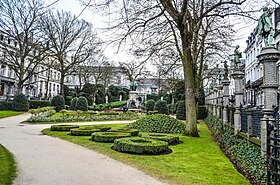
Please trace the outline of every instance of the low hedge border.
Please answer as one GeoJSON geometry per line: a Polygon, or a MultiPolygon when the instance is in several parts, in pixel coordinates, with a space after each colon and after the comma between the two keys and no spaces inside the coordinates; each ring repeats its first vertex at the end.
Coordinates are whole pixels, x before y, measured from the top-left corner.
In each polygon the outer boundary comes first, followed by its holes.
{"type": "Polygon", "coordinates": [[[131,137],[131,134],[130,133],[114,132],[94,132],[93,134],[92,132],[91,139],[92,141],[101,142],[106,142],[113,143],[115,139],[127,137],[131,137]]]}
{"type": "Polygon", "coordinates": [[[177,136],[167,134],[153,133],[143,133],[139,135],[144,138],[155,139],[167,142],[169,144],[176,143],[174,142],[179,143],[179,137],[177,136]]]}
{"type": "Polygon", "coordinates": [[[102,126],[104,125],[98,126],[94,126],[96,125],[92,126],[80,126],[79,129],[82,130],[90,130],[97,129],[101,132],[105,132],[111,129],[111,127],[107,126],[102,126]]]}
{"type": "Polygon", "coordinates": [[[100,132],[100,129],[93,129],[85,130],[87,129],[74,128],[76,129],[71,129],[70,131],[70,135],[77,136],[92,136],[90,135],[94,132],[100,132]]]}
{"type": "Polygon", "coordinates": [[[113,149],[117,151],[126,153],[145,154],[160,154],[168,150],[168,144],[167,142],[153,139],[138,137],[129,137],[131,138],[126,138],[116,139],[114,142],[113,149]]]}
{"type": "Polygon", "coordinates": [[[139,130],[135,129],[131,129],[119,128],[121,129],[113,130],[107,130],[110,132],[115,132],[130,133],[131,135],[132,136],[138,136],[139,132],[139,130]]]}
{"type": "Polygon", "coordinates": [[[70,130],[75,128],[79,128],[79,125],[52,125],[51,127],[51,131],[70,131],[70,130]]]}

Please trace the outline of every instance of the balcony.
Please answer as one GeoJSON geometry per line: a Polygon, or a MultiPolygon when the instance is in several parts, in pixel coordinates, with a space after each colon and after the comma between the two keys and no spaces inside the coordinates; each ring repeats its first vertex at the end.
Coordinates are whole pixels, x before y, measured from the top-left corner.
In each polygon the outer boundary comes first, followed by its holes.
{"type": "Polygon", "coordinates": [[[263,77],[260,77],[260,78],[253,82],[252,83],[252,88],[255,88],[260,87],[263,83],[263,77]]]}

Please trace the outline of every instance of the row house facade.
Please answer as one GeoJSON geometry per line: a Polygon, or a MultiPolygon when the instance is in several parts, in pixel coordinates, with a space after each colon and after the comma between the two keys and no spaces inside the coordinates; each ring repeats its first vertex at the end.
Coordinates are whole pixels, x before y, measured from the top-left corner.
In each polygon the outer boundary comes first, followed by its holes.
{"type": "MultiPolygon", "coordinates": [[[[22,91],[22,93],[26,95],[31,99],[44,99],[49,98],[58,94],[60,89],[60,73],[56,70],[50,66],[46,65],[53,59],[51,57],[47,57],[45,60],[40,63],[34,71],[34,73],[24,84],[22,91]]],[[[4,33],[0,32],[0,99],[4,100],[8,100],[12,98],[17,92],[17,87],[18,79],[15,72],[11,67],[12,63],[8,59],[6,51],[7,48],[12,51],[16,51],[18,48],[18,44],[15,42],[4,33]]],[[[30,58],[34,56],[29,55],[30,58]]]]}

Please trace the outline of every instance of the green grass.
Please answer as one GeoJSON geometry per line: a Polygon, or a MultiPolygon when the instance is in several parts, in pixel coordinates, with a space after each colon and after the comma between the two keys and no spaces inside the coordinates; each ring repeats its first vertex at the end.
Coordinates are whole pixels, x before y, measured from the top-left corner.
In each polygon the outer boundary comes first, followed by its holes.
{"type": "Polygon", "coordinates": [[[11,153],[5,148],[1,145],[0,146],[0,185],[11,185],[14,178],[16,174],[16,169],[15,162],[11,153]]]}
{"type": "MultiPolygon", "coordinates": [[[[111,149],[112,144],[108,143],[99,143],[90,141],[88,136],[70,136],[66,133],[58,132],[52,132],[48,129],[46,129],[42,132],[48,135],[61,138],[83,146],[101,153],[142,170],[142,171],[170,184],[193,185],[195,184],[200,185],[223,185],[227,184],[238,185],[243,185],[250,184],[248,180],[237,171],[227,157],[225,157],[219,147],[211,138],[210,132],[205,124],[202,123],[198,125],[199,129],[200,138],[193,138],[180,135],[180,139],[184,143],[170,147],[173,152],[167,155],[150,156],[138,155],[133,155],[117,152],[111,149]]],[[[114,128],[124,126],[124,124],[120,125],[113,125],[114,128]]]]}
{"type": "Polygon", "coordinates": [[[0,111],[0,119],[2,118],[18,115],[24,113],[22,112],[15,111],[9,110],[3,110],[5,111],[0,111]]]}

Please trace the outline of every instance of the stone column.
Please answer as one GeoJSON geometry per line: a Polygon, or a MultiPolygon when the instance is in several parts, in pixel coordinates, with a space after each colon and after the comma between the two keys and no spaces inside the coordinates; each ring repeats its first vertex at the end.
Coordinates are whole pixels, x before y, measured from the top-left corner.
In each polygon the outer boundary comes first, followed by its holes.
{"type": "Polygon", "coordinates": [[[251,107],[247,109],[247,124],[248,128],[247,133],[248,138],[250,138],[253,134],[253,125],[252,114],[253,110],[251,107]]]}
{"type": "Polygon", "coordinates": [[[229,88],[230,82],[227,78],[221,81],[221,82],[223,86],[223,92],[224,90],[223,97],[223,107],[224,105],[223,110],[223,124],[226,125],[229,121],[227,115],[227,105],[229,105],[229,88]]]}
{"type": "Polygon", "coordinates": [[[218,96],[217,93],[218,95],[218,90],[216,86],[214,89],[213,107],[214,107],[214,115],[217,116],[218,115],[217,112],[217,100],[218,96]]]}
{"type": "Polygon", "coordinates": [[[274,46],[265,46],[267,47],[262,48],[261,52],[257,57],[259,61],[263,64],[263,83],[262,87],[264,94],[264,101],[263,118],[261,121],[261,149],[263,154],[266,154],[267,148],[267,128],[266,121],[269,120],[269,121],[273,120],[272,114],[273,110],[272,106],[277,104],[277,87],[278,89],[277,78],[276,63],[280,58],[280,53],[276,50],[274,46]]]}
{"type": "Polygon", "coordinates": [[[221,118],[223,117],[222,113],[220,112],[222,112],[223,98],[223,94],[222,90],[223,92],[223,87],[221,83],[219,86],[218,84],[218,117],[221,118]]]}
{"type": "Polygon", "coordinates": [[[242,104],[243,100],[243,86],[242,82],[245,75],[242,71],[234,71],[232,75],[233,80],[234,78],[235,90],[235,108],[236,110],[234,114],[234,133],[236,136],[241,129],[241,114],[240,105],[242,104]]]}

